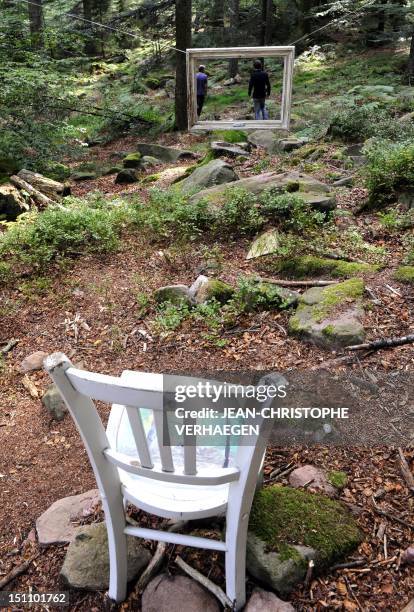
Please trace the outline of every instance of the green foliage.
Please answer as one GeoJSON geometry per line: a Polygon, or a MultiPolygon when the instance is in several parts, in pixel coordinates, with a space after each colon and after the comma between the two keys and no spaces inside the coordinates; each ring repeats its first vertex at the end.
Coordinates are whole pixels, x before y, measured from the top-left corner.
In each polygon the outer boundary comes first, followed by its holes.
{"type": "Polygon", "coordinates": [[[378,218],[380,222],[387,230],[392,231],[398,231],[408,229],[414,226],[414,209],[411,209],[405,213],[403,213],[395,209],[391,209],[384,212],[378,212],[378,218]]]}
{"type": "Polygon", "coordinates": [[[224,204],[217,210],[217,229],[221,228],[223,232],[227,235],[235,236],[252,234],[258,231],[264,224],[264,218],[260,212],[258,203],[255,195],[241,188],[233,188],[226,191],[224,204]]]}
{"type": "Polygon", "coordinates": [[[367,186],[370,192],[370,200],[372,205],[381,204],[395,197],[397,191],[414,184],[414,141],[393,142],[376,139],[369,143],[364,150],[369,162],[365,169],[367,186]]]}
{"type": "Polygon", "coordinates": [[[328,480],[332,485],[338,489],[343,489],[346,485],[348,481],[348,477],[346,473],[342,471],[331,471],[328,475],[328,480]]]}
{"type": "Polygon", "coordinates": [[[183,301],[181,304],[173,304],[169,302],[164,302],[158,306],[157,314],[152,323],[153,328],[156,333],[163,333],[173,331],[181,325],[184,320],[188,318],[190,311],[188,304],[183,301]]]}
{"type": "Polygon", "coordinates": [[[395,271],[394,276],[394,278],[399,281],[407,284],[414,285],[414,266],[401,266],[395,271]]]}
{"type": "Polygon", "coordinates": [[[354,105],[346,107],[335,114],[331,120],[329,131],[332,136],[340,139],[346,142],[360,142],[372,137],[376,137],[397,140],[401,140],[414,136],[414,127],[409,124],[399,122],[390,108],[381,108],[377,103],[372,103],[359,106],[354,105]]]}
{"type": "Polygon", "coordinates": [[[213,140],[224,141],[230,143],[238,143],[247,141],[247,133],[243,131],[239,130],[222,130],[213,132],[212,136],[213,140]]]}
{"type": "Polygon", "coordinates": [[[296,278],[304,278],[316,276],[323,274],[329,274],[335,277],[344,278],[356,276],[361,274],[373,272],[377,269],[375,266],[368,264],[320,257],[312,255],[304,255],[302,256],[295,256],[283,257],[277,260],[274,264],[274,269],[296,278]]]}
{"type": "Polygon", "coordinates": [[[281,221],[284,228],[299,232],[313,228],[318,225],[322,224],[326,219],[326,215],[321,212],[313,210],[310,207],[298,193],[281,193],[277,190],[271,189],[263,193],[260,198],[261,211],[268,219],[281,221]]]}

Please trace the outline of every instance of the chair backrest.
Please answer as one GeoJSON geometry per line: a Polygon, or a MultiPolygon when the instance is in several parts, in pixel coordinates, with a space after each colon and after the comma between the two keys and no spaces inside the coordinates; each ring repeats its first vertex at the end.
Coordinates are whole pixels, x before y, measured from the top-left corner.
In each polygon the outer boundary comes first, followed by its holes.
{"type": "MultiPolygon", "coordinates": [[[[45,367],[58,388],[80,432],[98,480],[99,464],[102,460],[102,455],[115,466],[133,474],[161,481],[181,483],[192,485],[217,485],[237,481],[240,477],[240,473],[251,468],[253,454],[257,451],[263,455],[265,446],[259,435],[252,446],[239,447],[235,461],[236,467],[225,467],[213,466],[197,470],[196,447],[193,440],[188,444],[183,445],[184,463],[182,471],[175,468],[171,447],[163,445],[163,376],[159,374],[140,374],[134,382],[129,378],[104,375],[77,369],[71,363],[63,353],[56,353],[45,359],[45,367]],[[136,448],[137,458],[120,453],[115,448],[111,448],[101,420],[92,399],[125,407],[131,428],[136,448]],[[155,465],[150,450],[141,414],[141,409],[152,410],[161,465],[155,465]]],[[[183,382],[191,379],[183,377],[183,382]]]]}

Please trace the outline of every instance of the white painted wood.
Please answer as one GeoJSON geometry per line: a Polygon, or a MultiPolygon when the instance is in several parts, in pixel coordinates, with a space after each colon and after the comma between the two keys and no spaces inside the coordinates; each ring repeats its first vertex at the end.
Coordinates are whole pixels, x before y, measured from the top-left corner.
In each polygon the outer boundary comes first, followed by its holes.
{"type": "Polygon", "coordinates": [[[127,526],[124,530],[125,534],[146,539],[155,540],[175,544],[220,551],[225,552],[226,550],[226,543],[222,541],[170,532],[137,527],[133,526],[127,526]]]}
{"type": "Polygon", "coordinates": [[[164,445],[163,435],[164,417],[163,413],[156,411],[158,412],[154,412],[154,423],[157,437],[157,441],[159,450],[162,467],[163,472],[174,472],[174,467],[172,455],[171,446],[164,445]]]}
{"type": "Polygon", "coordinates": [[[108,532],[110,563],[109,597],[119,602],[125,598],[127,582],[127,559],[126,536],[129,535],[225,552],[227,596],[234,602],[234,610],[240,610],[245,602],[245,561],[248,520],[258,475],[262,463],[270,427],[262,424],[261,433],[254,446],[243,446],[238,449],[235,467],[196,470],[195,446],[185,451],[184,474],[164,469],[174,467],[168,454],[163,456],[161,467],[153,466],[147,443],[143,443],[143,422],[136,418],[140,407],[152,408],[158,421],[157,430],[159,434],[162,405],[162,375],[137,374],[137,379],[111,377],[75,369],[63,353],[57,353],[45,359],[45,367],[58,388],[79,430],[90,460],[102,498],[108,532]],[[167,518],[182,519],[205,518],[226,513],[226,531],[225,542],[195,537],[177,533],[163,532],[128,526],[125,518],[124,505],[127,500],[145,511],[167,518]],[[91,398],[115,403],[127,407],[140,461],[117,452],[111,448],[99,415],[91,398]]]}
{"type": "Polygon", "coordinates": [[[141,416],[140,408],[128,406],[126,407],[129,422],[130,424],[132,433],[134,437],[137,452],[142,467],[151,469],[153,468],[153,464],[149,450],[147,441],[141,416]]]}
{"type": "Polygon", "coordinates": [[[188,130],[195,133],[213,130],[241,129],[246,130],[289,130],[292,93],[292,86],[295,50],[295,46],[269,46],[265,47],[235,47],[186,49],[187,65],[187,80],[188,102],[187,106],[188,114],[188,130]],[[281,57],[284,61],[284,67],[282,91],[281,114],[280,120],[267,120],[263,121],[253,120],[237,120],[209,121],[199,120],[197,116],[197,107],[195,79],[197,64],[200,60],[233,58],[242,59],[256,58],[259,57],[281,57]]]}

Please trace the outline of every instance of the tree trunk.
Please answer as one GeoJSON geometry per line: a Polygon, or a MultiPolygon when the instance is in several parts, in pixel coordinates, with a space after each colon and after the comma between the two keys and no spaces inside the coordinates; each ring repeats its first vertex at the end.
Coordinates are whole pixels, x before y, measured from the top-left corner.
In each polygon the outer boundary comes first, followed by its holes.
{"type": "MultiPolygon", "coordinates": [[[[94,31],[92,27],[87,34],[88,38],[86,38],[85,47],[85,53],[90,56],[97,55],[98,50],[98,46],[94,31]]],[[[95,14],[94,7],[94,0],[83,0],[83,16],[85,20],[94,21],[95,14]]]]}
{"type": "MultiPolygon", "coordinates": [[[[230,0],[229,6],[230,18],[230,46],[235,47],[237,41],[240,18],[240,0],[230,0]]],[[[229,77],[231,78],[235,77],[238,72],[238,59],[231,59],[229,62],[229,77]]]]}
{"type": "Polygon", "coordinates": [[[30,26],[31,41],[32,47],[38,49],[43,47],[43,15],[42,0],[31,0],[28,4],[28,10],[30,26]]]}
{"type": "Polygon", "coordinates": [[[414,31],[413,31],[411,39],[410,51],[408,63],[408,72],[409,80],[410,84],[412,84],[414,80],[414,31]]]}
{"type": "Polygon", "coordinates": [[[272,44],[273,32],[273,0],[267,0],[266,3],[265,31],[264,38],[264,46],[268,46],[272,44]]]}
{"type": "Polygon", "coordinates": [[[191,46],[191,28],[192,4],[191,0],[176,0],[175,28],[176,36],[176,48],[181,50],[176,52],[176,75],[175,98],[175,126],[177,130],[188,130],[187,89],[186,64],[186,55],[182,52],[191,46]]]}

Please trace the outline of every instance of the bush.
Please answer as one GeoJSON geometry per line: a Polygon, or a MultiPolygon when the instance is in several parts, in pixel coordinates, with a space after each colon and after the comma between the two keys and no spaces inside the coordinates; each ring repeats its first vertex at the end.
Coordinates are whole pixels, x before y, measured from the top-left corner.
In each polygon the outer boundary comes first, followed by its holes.
{"type": "Polygon", "coordinates": [[[340,139],[346,142],[360,142],[372,137],[386,138],[392,140],[403,140],[414,136],[414,127],[406,123],[400,123],[397,118],[393,115],[390,109],[379,108],[377,104],[368,104],[361,106],[352,106],[344,109],[335,114],[330,123],[329,132],[332,136],[340,139]]]}
{"type": "Polygon", "coordinates": [[[282,225],[287,229],[295,231],[302,231],[306,229],[310,229],[324,222],[326,217],[324,213],[310,209],[310,207],[298,193],[281,193],[278,190],[272,189],[263,193],[260,199],[261,210],[268,219],[281,221],[282,225]]]}
{"type": "Polygon", "coordinates": [[[263,226],[265,219],[260,213],[258,201],[255,195],[243,189],[237,188],[227,189],[225,202],[217,212],[217,227],[219,231],[223,231],[228,235],[248,235],[256,232],[263,226]]]}
{"type": "Polygon", "coordinates": [[[370,192],[370,198],[371,204],[383,203],[393,198],[398,190],[414,185],[414,141],[408,141],[395,143],[384,140],[374,140],[364,149],[369,162],[365,169],[367,186],[370,192]]]}

